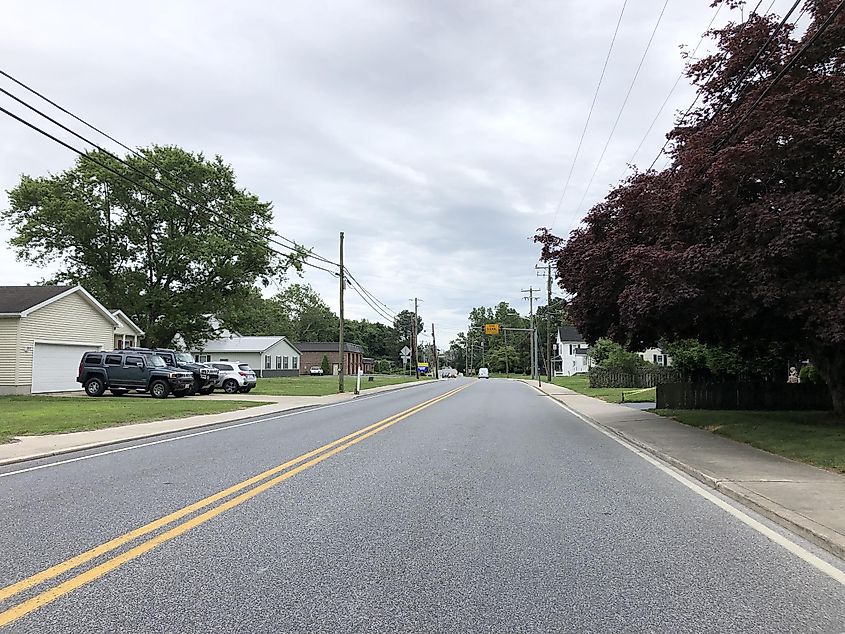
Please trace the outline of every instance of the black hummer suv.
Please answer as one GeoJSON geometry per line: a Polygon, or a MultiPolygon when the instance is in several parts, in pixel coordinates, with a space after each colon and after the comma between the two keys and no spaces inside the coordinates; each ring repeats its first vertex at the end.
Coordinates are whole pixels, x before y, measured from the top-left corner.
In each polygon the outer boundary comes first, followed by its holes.
{"type": "Polygon", "coordinates": [[[193,386],[193,376],[191,372],[168,366],[163,358],[154,353],[132,350],[115,350],[110,352],[88,352],[84,354],[78,369],[77,382],[82,384],[88,396],[101,396],[107,388],[116,396],[121,396],[130,390],[147,391],[155,398],[165,398],[171,393],[178,398],[189,394],[193,386]]]}
{"type": "Polygon", "coordinates": [[[169,366],[179,368],[191,372],[194,379],[190,394],[199,393],[205,395],[212,393],[219,376],[219,370],[195,362],[190,353],[168,349],[131,347],[125,349],[155,354],[161,357],[169,366]]]}

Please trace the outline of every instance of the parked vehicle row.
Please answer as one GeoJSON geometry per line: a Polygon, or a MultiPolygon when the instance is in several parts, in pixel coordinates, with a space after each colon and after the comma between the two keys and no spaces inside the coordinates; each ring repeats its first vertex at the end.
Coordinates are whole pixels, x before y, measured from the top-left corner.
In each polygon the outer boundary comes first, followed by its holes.
{"type": "Polygon", "coordinates": [[[175,397],[182,397],[192,394],[208,395],[218,388],[229,394],[249,392],[257,384],[256,375],[248,364],[236,362],[197,363],[189,354],[168,349],[126,348],[108,352],[98,351],[86,352],[80,362],[76,379],[82,386],[88,396],[96,397],[101,396],[108,390],[115,396],[121,396],[132,390],[138,392],[147,392],[155,398],[165,398],[171,394],[175,397]]]}

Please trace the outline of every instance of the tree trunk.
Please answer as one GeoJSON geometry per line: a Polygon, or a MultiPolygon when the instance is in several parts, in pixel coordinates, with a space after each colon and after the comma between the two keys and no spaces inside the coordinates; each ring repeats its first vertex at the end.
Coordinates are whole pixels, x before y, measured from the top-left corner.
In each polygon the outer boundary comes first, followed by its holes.
{"type": "Polygon", "coordinates": [[[845,346],[818,346],[813,349],[813,356],[811,361],[816,367],[828,386],[832,397],[834,409],[840,419],[845,423],[845,346]]]}

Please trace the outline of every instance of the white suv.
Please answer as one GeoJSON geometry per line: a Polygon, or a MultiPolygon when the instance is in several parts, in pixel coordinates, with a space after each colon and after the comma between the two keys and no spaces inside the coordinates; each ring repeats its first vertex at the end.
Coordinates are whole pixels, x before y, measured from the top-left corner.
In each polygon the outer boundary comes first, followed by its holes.
{"type": "Polygon", "coordinates": [[[224,361],[214,361],[204,365],[218,369],[220,373],[214,387],[221,388],[228,394],[243,393],[247,393],[256,386],[257,382],[256,375],[249,365],[245,363],[224,361]]]}

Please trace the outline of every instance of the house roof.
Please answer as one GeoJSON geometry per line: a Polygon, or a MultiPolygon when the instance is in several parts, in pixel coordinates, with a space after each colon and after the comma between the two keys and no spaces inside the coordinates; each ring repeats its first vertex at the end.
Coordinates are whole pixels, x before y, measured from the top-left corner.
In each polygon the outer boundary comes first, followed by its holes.
{"type": "Polygon", "coordinates": [[[585,342],[584,338],[574,326],[561,326],[558,330],[558,336],[560,341],[565,342],[585,342]]]}
{"type": "Polygon", "coordinates": [[[74,288],[70,286],[0,286],[0,313],[18,314],[56,297],[74,288]]]}
{"type": "Polygon", "coordinates": [[[96,311],[100,313],[115,326],[121,325],[118,319],[86,290],[80,286],[65,286],[46,285],[42,286],[0,286],[0,316],[10,316],[25,317],[32,312],[74,293],[79,293],[96,311]]]}
{"type": "Polygon", "coordinates": [[[218,353],[239,352],[263,352],[280,342],[285,341],[299,352],[298,346],[289,341],[285,336],[230,336],[217,339],[208,340],[203,346],[197,348],[198,351],[218,353]]]}
{"type": "MultiPolygon", "coordinates": [[[[338,342],[298,342],[294,345],[302,352],[337,352],[339,344],[338,342]]],[[[345,343],[344,348],[346,352],[360,353],[363,354],[363,348],[359,345],[351,343],[345,343]]]]}
{"type": "Polygon", "coordinates": [[[135,331],[139,336],[143,336],[146,333],[126,315],[122,310],[118,309],[110,309],[111,314],[123,322],[131,329],[135,331]]]}

